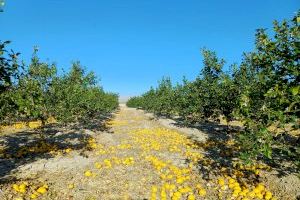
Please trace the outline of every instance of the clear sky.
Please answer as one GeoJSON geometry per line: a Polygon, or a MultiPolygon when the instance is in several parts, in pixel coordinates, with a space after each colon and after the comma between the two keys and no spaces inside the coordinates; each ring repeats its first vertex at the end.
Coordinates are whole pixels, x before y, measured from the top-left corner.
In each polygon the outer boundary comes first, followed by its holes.
{"type": "Polygon", "coordinates": [[[226,59],[228,64],[240,61],[242,53],[253,50],[255,29],[260,28],[272,28],[272,21],[276,19],[281,20],[285,18],[290,19],[300,7],[300,0],[169,0],[81,0],[6,0],[4,12],[0,14],[0,40],[10,40],[14,43],[9,47],[22,53],[21,58],[28,62],[33,50],[33,46],[37,45],[40,50],[39,56],[43,59],[48,59],[57,63],[59,68],[69,69],[71,61],[79,60],[89,70],[94,70],[100,79],[104,89],[118,93],[122,96],[136,95],[146,91],[152,85],[156,85],[158,80],[163,76],[169,76],[175,81],[181,81],[183,74],[189,79],[195,78],[201,69],[202,63],[200,48],[205,47],[217,51],[218,55],[226,59]]]}

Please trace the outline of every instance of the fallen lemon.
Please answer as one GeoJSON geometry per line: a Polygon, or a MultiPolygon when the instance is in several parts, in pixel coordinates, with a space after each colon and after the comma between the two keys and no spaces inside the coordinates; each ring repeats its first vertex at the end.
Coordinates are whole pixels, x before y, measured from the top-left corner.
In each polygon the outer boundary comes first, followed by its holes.
{"type": "Polygon", "coordinates": [[[90,170],[86,170],[88,171],[85,171],[84,175],[87,177],[88,177],[92,176],[92,172],[90,170]]]}
{"type": "Polygon", "coordinates": [[[200,189],[198,192],[201,197],[202,195],[202,197],[206,195],[206,190],[204,189],[200,189]]]}
{"type": "Polygon", "coordinates": [[[48,190],[44,187],[39,187],[37,190],[37,192],[41,194],[45,194],[47,191],[48,190]]]}
{"type": "Polygon", "coordinates": [[[31,199],[35,199],[39,196],[36,194],[31,194],[30,197],[31,199]]]}

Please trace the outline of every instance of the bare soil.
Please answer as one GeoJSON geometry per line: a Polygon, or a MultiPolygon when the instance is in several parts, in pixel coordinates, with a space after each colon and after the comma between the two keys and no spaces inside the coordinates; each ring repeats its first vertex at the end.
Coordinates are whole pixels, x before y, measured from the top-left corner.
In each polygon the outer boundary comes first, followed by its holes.
{"type": "MultiPolygon", "coordinates": [[[[44,140],[58,147],[54,150],[46,150],[38,153],[26,154],[21,157],[17,157],[18,151],[23,146],[31,146],[38,143],[40,136],[33,130],[22,130],[16,133],[10,132],[0,134],[0,149],[6,149],[1,158],[0,150],[0,199],[9,200],[18,198],[29,199],[34,187],[45,183],[50,187],[45,195],[40,195],[37,199],[54,200],[63,200],[68,199],[72,200],[113,199],[151,199],[151,188],[165,183],[161,178],[159,173],[147,159],[147,155],[154,156],[179,168],[188,168],[190,163],[185,155],[176,152],[166,151],[162,146],[160,150],[145,150],[145,144],[135,139],[135,131],[144,130],[152,131],[157,130],[176,131],[197,146],[192,150],[203,155],[203,161],[201,160],[193,167],[189,173],[190,178],[185,184],[192,187],[199,183],[208,192],[204,198],[196,195],[196,199],[218,199],[217,178],[224,175],[224,170],[231,172],[232,157],[227,159],[227,147],[222,145],[229,138],[222,131],[222,127],[214,124],[203,125],[199,128],[190,128],[179,126],[174,120],[158,118],[141,110],[130,108],[121,103],[120,109],[106,125],[102,130],[70,127],[50,128],[44,140]],[[31,185],[24,194],[12,190],[12,184],[19,184],[27,180],[31,185]],[[106,158],[113,162],[112,167],[103,167],[103,163],[106,158]],[[131,158],[135,161],[132,163],[122,163],[131,158]],[[101,163],[102,167],[98,169],[94,163],[101,163]],[[91,172],[91,176],[84,175],[87,171],[91,172]],[[66,154],[66,149],[72,150],[66,154]],[[12,155],[7,157],[4,154],[12,155]]],[[[297,176],[297,172],[289,171],[285,174],[275,169],[261,171],[259,176],[246,176],[254,182],[261,182],[279,199],[297,199],[300,195],[300,180],[297,176]]],[[[183,195],[181,199],[187,199],[188,195],[183,195]]],[[[235,155],[234,151],[231,155],[235,155]]]]}

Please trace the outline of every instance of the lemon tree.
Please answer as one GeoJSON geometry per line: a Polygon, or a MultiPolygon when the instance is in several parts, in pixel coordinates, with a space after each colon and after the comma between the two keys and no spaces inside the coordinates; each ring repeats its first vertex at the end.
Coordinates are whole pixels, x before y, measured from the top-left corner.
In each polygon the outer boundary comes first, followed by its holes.
{"type": "Polygon", "coordinates": [[[299,11],[291,21],[274,22],[274,36],[268,36],[265,29],[258,29],[255,36],[255,49],[251,52],[244,54],[240,65],[232,65],[230,72],[224,72],[222,68],[225,64],[224,60],[218,58],[215,52],[205,49],[202,50],[203,60],[203,67],[196,80],[190,81],[184,80],[182,84],[177,84],[174,88],[170,84],[167,90],[162,90],[161,85],[154,89],[153,88],[139,97],[134,97],[127,102],[128,106],[138,107],[159,114],[166,110],[171,116],[178,115],[187,122],[191,123],[209,120],[215,120],[221,116],[225,117],[226,121],[234,120],[238,120],[243,123],[244,129],[238,133],[236,139],[239,143],[241,147],[240,155],[242,159],[249,161],[259,159],[272,159],[272,151],[275,149],[286,155],[299,166],[300,149],[298,136],[292,136],[293,140],[286,140],[284,135],[290,135],[292,131],[299,130],[300,102],[300,59],[299,61],[300,44],[299,11]]]}
{"type": "Polygon", "coordinates": [[[0,43],[1,48],[0,53],[1,58],[0,61],[1,66],[0,71],[1,75],[0,86],[0,100],[1,104],[0,113],[0,119],[2,124],[22,121],[27,122],[35,120],[39,120],[43,127],[49,118],[53,118],[61,122],[65,122],[85,120],[105,115],[118,107],[118,95],[114,93],[105,92],[103,88],[98,84],[98,80],[93,72],[88,72],[81,66],[80,62],[74,62],[69,72],[58,75],[56,65],[41,61],[38,56],[38,49],[35,48],[30,64],[19,67],[17,59],[18,54],[4,49],[9,42],[0,43]]]}

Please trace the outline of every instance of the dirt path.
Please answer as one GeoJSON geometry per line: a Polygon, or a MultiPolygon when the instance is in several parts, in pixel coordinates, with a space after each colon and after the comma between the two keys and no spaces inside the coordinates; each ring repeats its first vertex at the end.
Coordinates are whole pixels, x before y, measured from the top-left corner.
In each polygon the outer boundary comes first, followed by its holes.
{"type": "MultiPolygon", "coordinates": [[[[281,191],[274,191],[271,185],[266,185],[267,182],[248,172],[259,169],[244,169],[239,166],[239,170],[227,168],[212,158],[202,144],[207,144],[208,135],[200,131],[172,126],[168,120],[151,120],[151,116],[147,115],[140,111],[121,105],[120,110],[108,124],[110,131],[104,132],[84,132],[92,136],[87,142],[92,150],[84,153],[74,150],[65,155],[61,155],[48,159],[40,159],[34,162],[20,166],[14,173],[17,180],[24,180],[47,184],[47,193],[42,195],[37,194],[39,199],[59,199],[90,200],[95,199],[99,200],[114,199],[170,199],[174,200],[185,199],[191,200],[196,199],[270,199],[274,195],[283,199],[293,199],[297,194],[297,187],[285,194],[281,191]],[[268,191],[271,186],[272,192],[268,191]],[[245,181],[245,177],[250,181],[245,181]]],[[[17,192],[12,189],[2,187],[2,194],[5,199],[14,199],[18,197],[28,200],[34,191],[29,185],[25,193],[17,192]]],[[[264,174],[263,166],[259,173],[264,174]]],[[[15,182],[21,185],[22,181],[15,182]]],[[[297,179],[294,184],[298,184],[297,179]]]]}

